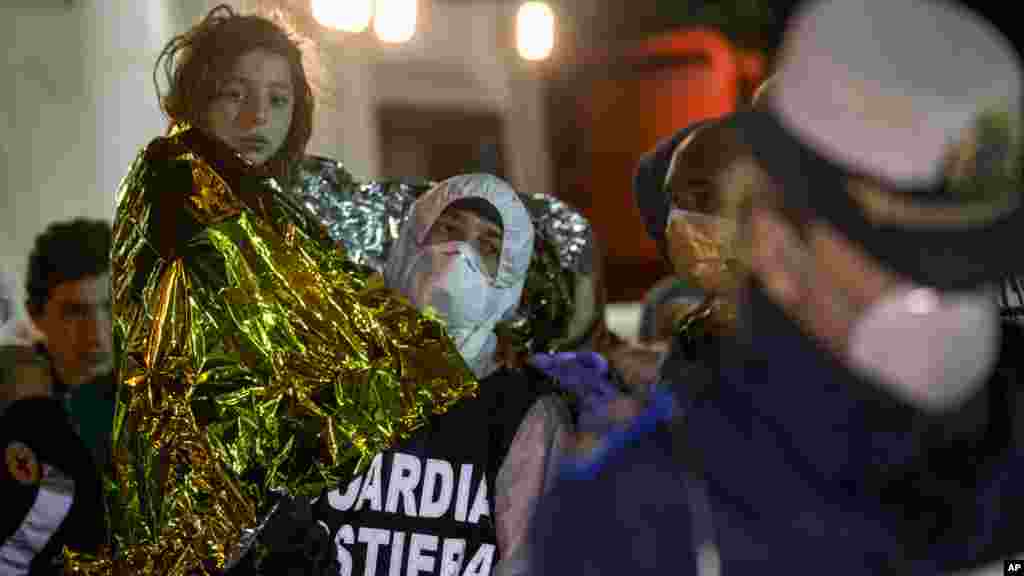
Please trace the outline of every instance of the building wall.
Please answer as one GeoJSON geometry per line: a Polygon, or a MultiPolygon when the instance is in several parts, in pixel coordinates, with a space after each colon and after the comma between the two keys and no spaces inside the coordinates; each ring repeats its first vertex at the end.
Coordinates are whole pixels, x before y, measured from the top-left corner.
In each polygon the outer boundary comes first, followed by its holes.
{"type": "Polygon", "coordinates": [[[369,33],[356,36],[318,30],[312,34],[320,45],[324,68],[329,71],[326,97],[321,100],[310,151],[343,159],[355,174],[368,177],[390,176],[382,174],[377,137],[376,109],[379,104],[455,105],[501,113],[505,126],[506,173],[513,184],[527,191],[551,191],[541,74],[518,60],[512,41],[516,4],[491,1],[446,4],[431,0],[421,0],[417,34],[408,44],[387,45],[376,42],[369,33]]]}
{"type": "Polygon", "coordinates": [[[160,130],[161,123],[148,78],[159,42],[173,27],[163,3],[153,0],[14,0],[0,4],[0,45],[7,57],[0,65],[0,128],[5,136],[0,143],[0,165],[4,180],[0,198],[0,227],[4,240],[0,249],[0,265],[10,270],[16,278],[20,294],[28,253],[35,237],[51,222],[82,216],[111,219],[116,185],[138,147],[160,130]]]}
{"type": "MultiPolygon", "coordinates": [[[[0,4],[0,46],[7,55],[0,68],[0,131],[0,171],[5,179],[0,195],[0,266],[12,271],[21,292],[27,256],[36,235],[52,222],[80,216],[112,219],[116,187],[140,147],[167,127],[157,105],[152,82],[153,63],[161,47],[173,34],[182,32],[220,1],[206,0],[8,0],[0,4]]],[[[504,113],[510,180],[528,190],[548,190],[548,181],[539,80],[524,72],[507,43],[509,29],[501,30],[514,20],[514,9],[492,1],[450,6],[422,0],[417,37],[404,46],[381,46],[369,33],[353,37],[317,29],[302,31],[317,40],[324,80],[309,152],[342,159],[358,177],[381,177],[375,112],[378,102],[400,101],[482,106],[504,113]]],[[[259,0],[238,0],[228,3],[245,12],[254,8],[259,0]]]]}

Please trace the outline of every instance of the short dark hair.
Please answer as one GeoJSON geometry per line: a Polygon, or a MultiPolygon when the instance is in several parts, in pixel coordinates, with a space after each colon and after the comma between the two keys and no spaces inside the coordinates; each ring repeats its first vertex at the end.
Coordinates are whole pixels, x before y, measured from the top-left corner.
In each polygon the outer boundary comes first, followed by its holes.
{"type": "Polygon", "coordinates": [[[31,314],[41,313],[49,299],[52,289],[60,284],[92,276],[98,276],[109,271],[111,266],[112,229],[107,221],[80,218],[51,224],[36,240],[28,260],[27,293],[27,308],[31,314]]]}
{"type": "Polygon", "coordinates": [[[464,197],[458,199],[447,206],[446,210],[450,209],[454,211],[464,211],[471,212],[481,218],[495,225],[502,230],[504,229],[502,218],[499,211],[490,201],[477,197],[464,197]]]}

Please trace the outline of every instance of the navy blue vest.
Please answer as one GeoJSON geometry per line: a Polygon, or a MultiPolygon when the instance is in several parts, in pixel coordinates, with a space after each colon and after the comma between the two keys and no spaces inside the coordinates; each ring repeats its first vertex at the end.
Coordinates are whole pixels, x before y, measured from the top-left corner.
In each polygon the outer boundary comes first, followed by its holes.
{"type": "Polygon", "coordinates": [[[385,576],[415,574],[449,576],[489,575],[498,560],[494,513],[495,478],[523,418],[539,397],[553,391],[545,381],[516,372],[500,371],[482,381],[479,397],[464,401],[445,415],[432,419],[430,427],[393,449],[377,455],[362,475],[322,496],[316,504],[316,515],[327,527],[338,550],[340,574],[385,576]]]}
{"type": "Polygon", "coordinates": [[[954,416],[915,415],[870,387],[839,378],[839,372],[824,355],[798,349],[804,337],[781,323],[770,338],[736,347],[723,341],[698,350],[700,362],[675,366],[674,391],[680,407],[678,417],[609,455],[592,480],[563,479],[538,507],[532,539],[535,576],[571,574],[697,574],[697,543],[712,542],[722,574],[943,574],[983,566],[1024,550],[1024,390],[1020,389],[1024,330],[1005,324],[999,364],[986,389],[954,416]]]}

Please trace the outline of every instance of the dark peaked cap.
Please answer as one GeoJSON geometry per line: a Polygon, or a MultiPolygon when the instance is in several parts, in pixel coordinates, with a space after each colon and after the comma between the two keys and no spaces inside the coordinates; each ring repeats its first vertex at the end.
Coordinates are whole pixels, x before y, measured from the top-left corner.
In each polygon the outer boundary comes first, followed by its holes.
{"type": "Polygon", "coordinates": [[[1006,257],[1024,238],[1024,214],[1020,189],[1021,69],[1015,50],[994,27],[972,13],[949,2],[929,0],[832,0],[812,3],[796,15],[787,32],[767,109],[738,115],[741,136],[782,191],[783,202],[829,222],[886,266],[918,283],[942,289],[970,289],[1020,271],[1024,259],[1006,257]]]}
{"type": "Polygon", "coordinates": [[[634,199],[648,234],[652,239],[661,242],[664,238],[670,207],[669,199],[664,187],[674,151],[683,141],[695,131],[714,120],[703,120],[690,125],[658,143],[656,147],[642,156],[635,172],[633,182],[634,199]]]}

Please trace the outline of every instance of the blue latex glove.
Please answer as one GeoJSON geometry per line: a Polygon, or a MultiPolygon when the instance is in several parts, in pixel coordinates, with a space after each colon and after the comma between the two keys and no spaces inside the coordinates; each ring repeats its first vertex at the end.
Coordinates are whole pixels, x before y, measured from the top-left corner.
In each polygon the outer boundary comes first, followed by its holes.
{"type": "Polygon", "coordinates": [[[613,422],[609,416],[609,404],[624,394],[612,383],[608,361],[598,354],[590,352],[570,352],[555,354],[537,354],[528,361],[536,368],[556,380],[561,388],[576,395],[580,403],[579,431],[594,433],[598,438],[597,445],[589,450],[565,461],[561,473],[564,478],[591,479],[595,478],[611,455],[625,448],[641,437],[654,431],[659,422],[669,422],[678,410],[674,396],[671,392],[652,385],[644,409],[629,422],[613,422]]]}
{"type": "Polygon", "coordinates": [[[556,354],[536,354],[529,359],[530,364],[556,381],[561,389],[574,394],[578,399],[580,408],[579,431],[601,433],[612,427],[608,415],[608,405],[622,394],[612,380],[607,360],[597,353],[591,352],[565,352],[556,354]]]}
{"type": "Polygon", "coordinates": [[[655,388],[651,393],[644,410],[629,422],[615,426],[609,426],[606,432],[600,435],[597,444],[584,453],[577,454],[575,458],[566,459],[563,463],[561,474],[563,478],[590,480],[596,478],[610,457],[636,442],[642,437],[654,431],[660,422],[669,422],[678,409],[673,395],[669,392],[655,388]]]}

